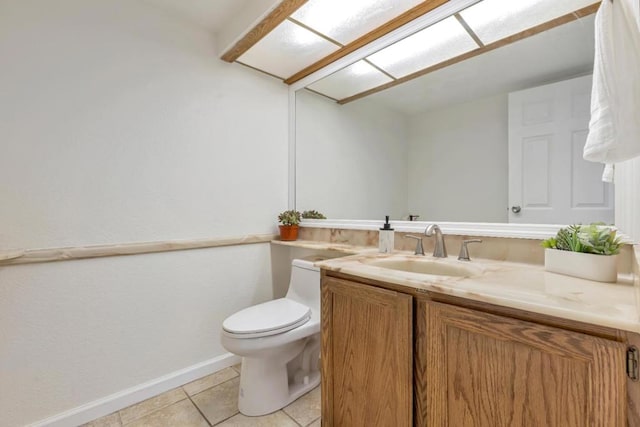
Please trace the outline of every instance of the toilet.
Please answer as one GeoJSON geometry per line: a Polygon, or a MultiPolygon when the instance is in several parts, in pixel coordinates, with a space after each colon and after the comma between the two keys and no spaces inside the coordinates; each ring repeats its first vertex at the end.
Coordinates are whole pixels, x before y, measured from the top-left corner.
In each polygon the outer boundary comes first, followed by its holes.
{"type": "Polygon", "coordinates": [[[242,362],[238,406],[241,413],[248,416],[260,416],[279,410],[320,384],[319,358],[320,352],[320,273],[313,263],[322,259],[318,257],[302,259],[293,259],[289,287],[285,297],[260,304],[244,309],[228,317],[223,323],[221,343],[230,352],[242,357],[242,362]]]}

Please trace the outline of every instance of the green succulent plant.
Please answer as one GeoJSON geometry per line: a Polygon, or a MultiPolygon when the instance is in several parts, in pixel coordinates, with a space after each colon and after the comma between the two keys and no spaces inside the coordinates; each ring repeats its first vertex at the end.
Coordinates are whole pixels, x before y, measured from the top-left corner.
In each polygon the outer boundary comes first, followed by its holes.
{"type": "Polygon", "coordinates": [[[560,229],[555,237],[543,241],[541,246],[548,248],[576,252],[604,255],[614,255],[618,254],[622,245],[621,239],[617,234],[615,229],[595,223],[588,225],[573,225],[560,229]]]}
{"type": "Polygon", "coordinates": [[[302,213],[302,218],[307,219],[326,219],[326,216],[319,212],[315,210],[307,210],[302,213]]]}
{"type": "Polygon", "coordinates": [[[278,217],[279,222],[283,225],[298,225],[301,220],[301,213],[295,210],[286,210],[279,214],[278,217]]]}

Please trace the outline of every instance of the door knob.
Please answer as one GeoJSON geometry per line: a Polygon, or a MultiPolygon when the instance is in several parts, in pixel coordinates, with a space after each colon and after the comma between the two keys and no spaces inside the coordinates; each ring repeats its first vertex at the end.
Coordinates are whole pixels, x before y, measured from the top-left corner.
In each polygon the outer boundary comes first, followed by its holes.
{"type": "Polygon", "coordinates": [[[521,209],[521,207],[519,206],[513,206],[512,205],[511,210],[514,214],[516,214],[520,213],[521,209]]]}

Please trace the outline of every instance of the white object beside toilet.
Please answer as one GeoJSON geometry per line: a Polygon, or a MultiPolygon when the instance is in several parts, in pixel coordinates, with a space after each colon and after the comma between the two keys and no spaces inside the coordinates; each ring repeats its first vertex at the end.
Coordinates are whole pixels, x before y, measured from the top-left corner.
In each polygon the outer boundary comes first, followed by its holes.
{"type": "Polygon", "coordinates": [[[243,309],[227,318],[223,323],[221,343],[229,351],[242,357],[242,365],[238,406],[241,413],[248,416],[259,416],[279,410],[315,387],[320,383],[319,359],[320,349],[320,270],[312,265],[321,258],[315,257],[312,261],[308,259],[294,259],[292,263],[291,276],[288,291],[285,297],[243,309]]]}

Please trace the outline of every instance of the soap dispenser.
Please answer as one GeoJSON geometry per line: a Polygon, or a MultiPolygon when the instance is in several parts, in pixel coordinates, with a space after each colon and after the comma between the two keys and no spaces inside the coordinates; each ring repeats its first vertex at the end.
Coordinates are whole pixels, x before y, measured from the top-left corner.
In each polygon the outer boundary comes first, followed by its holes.
{"type": "Polygon", "coordinates": [[[389,220],[389,216],[385,216],[385,222],[383,226],[379,231],[379,253],[392,253],[394,246],[394,229],[392,229],[389,220]]]}

